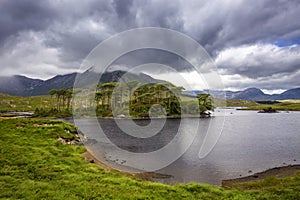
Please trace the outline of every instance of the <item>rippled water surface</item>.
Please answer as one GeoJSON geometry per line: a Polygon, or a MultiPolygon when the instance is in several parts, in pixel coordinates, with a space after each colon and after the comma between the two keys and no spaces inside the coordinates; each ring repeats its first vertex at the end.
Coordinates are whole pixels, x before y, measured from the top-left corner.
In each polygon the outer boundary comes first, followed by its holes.
{"type": "MultiPolygon", "coordinates": [[[[240,177],[249,175],[253,173],[280,166],[300,163],[300,112],[258,113],[255,111],[240,111],[232,109],[226,111],[225,122],[222,114],[224,110],[218,110],[214,113],[214,117],[210,119],[186,118],[188,119],[167,119],[163,129],[153,136],[146,138],[139,138],[125,134],[123,132],[112,119],[101,119],[97,120],[87,119],[77,120],[77,124],[88,138],[86,145],[89,150],[99,159],[114,167],[122,169],[126,169],[127,157],[122,157],[115,151],[113,143],[119,148],[129,152],[138,153],[147,153],[158,150],[169,144],[171,140],[175,138],[178,131],[180,122],[184,123],[184,129],[181,131],[188,136],[194,129],[199,131],[191,146],[178,160],[156,172],[171,175],[173,178],[162,179],[157,181],[170,183],[183,182],[198,182],[214,184],[220,184],[222,180],[240,177]],[[207,133],[209,125],[212,126],[222,126],[223,129],[210,127],[208,134],[218,136],[218,132],[222,130],[222,133],[218,141],[210,153],[205,158],[199,159],[199,152],[200,148],[203,143],[204,133],[207,133]],[[98,135],[99,126],[103,129],[104,135],[98,135]],[[195,127],[197,123],[200,128],[195,127]]],[[[136,124],[140,126],[147,126],[150,120],[137,120],[136,124]]],[[[158,161],[166,158],[158,156],[158,161]]],[[[122,124],[130,123],[123,119],[122,124]]]]}

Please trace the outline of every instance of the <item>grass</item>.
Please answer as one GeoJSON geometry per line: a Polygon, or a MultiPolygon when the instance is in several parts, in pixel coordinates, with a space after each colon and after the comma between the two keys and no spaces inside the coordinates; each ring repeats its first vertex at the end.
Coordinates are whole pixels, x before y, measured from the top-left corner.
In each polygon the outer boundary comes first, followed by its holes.
{"type": "Polygon", "coordinates": [[[76,131],[74,126],[63,122],[37,119],[0,119],[0,199],[299,199],[300,174],[294,177],[280,179],[272,178],[260,182],[234,185],[231,189],[224,189],[220,187],[203,184],[199,184],[193,183],[189,184],[167,185],[141,180],[137,178],[126,175],[113,170],[107,171],[96,165],[91,163],[85,162],[81,154],[87,150],[83,147],[63,144],[57,140],[60,137],[71,140],[76,138],[73,133],[76,131]]]}
{"type": "Polygon", "coordinates": [[[231,187],[240,191],[245,191],[252,194],[257,195],[261,199],[300,199],[300,172],[298,172],[296,176],[283,178],[269,177],[261,181],[245,183],[237,184],[235,184],[231,187]]]}
{"type": "Polygon", "coordinates": [[[285,102],[282,102],[274,104],[260,104],[252,106],[245,108],[247,110],[261,110],[266,109],[270,107],[271,107],[276,110],[287,111],[300,111],[300,103],[296,103],[287,101],[283,101],[285,102]]]}
{"type": "Polygon", "coordinates": [[[43,96],[39,96],[25,97],[15,96],[4,94],[0,94],[0,111],[33,111],[37,108],[41,108],[42,107],[46,109],[54,108],[56,107],[56,103],[55,97],[51,98],[51,97],[47,95],[43,96]]]}
{"type": "Polygon", "coordinates": [[[255,106],[259,104],[255,102],[250,100],[236,100],[232,99],[230,100],[226,100],[227,105],[225,106],[232,107],[246,107],[255,106]]]}

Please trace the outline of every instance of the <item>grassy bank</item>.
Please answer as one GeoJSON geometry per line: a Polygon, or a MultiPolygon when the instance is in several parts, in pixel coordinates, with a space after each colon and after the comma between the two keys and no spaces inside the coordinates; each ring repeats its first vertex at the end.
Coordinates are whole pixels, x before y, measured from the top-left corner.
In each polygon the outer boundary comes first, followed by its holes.
{"type": "Polygon", "coordinates": [[[43,108],[48,109],[55,108],[56,103],[55,102],[55,97],[51,98],[51,97],[47,95],[43,96],[39,96],[25,97],[15,96],[4,94],[0,94],[0,110],[1,112],[6,111],[33,111],[37,108],[43,108]]]}
{"type": "Polygon", "coordinates": [[[266,109],[270,107],[272,107],[272,109],[283,111],[300,111],[300,103],[297,103],[289,101],[285,101],[274,104],[261,104],[250,106],[244,109],[247,110],[261,110],[266,109]]]}
{"type": "Polygon", "coordinates": [[[231,189],[224,189],[220,187],[201,184],[182,184],[171,186],[158,183],[154,183],[138,179],[112,170],[107,171],[94,164],[85,162],[82,153],[86,151],[84,147],[63,144],[57,139],[72,140],[78,139],[74,135],[75,129],[72,125],[55,121],[28,119],[0,119],[0,198],[7,199],[41,199],[45,198],[52,199],[261,199],[295,199],[300,198],[299,192],[300,174],[294,177],[282,179],[273,178],[257,183],[233,185],[231,189]]]}

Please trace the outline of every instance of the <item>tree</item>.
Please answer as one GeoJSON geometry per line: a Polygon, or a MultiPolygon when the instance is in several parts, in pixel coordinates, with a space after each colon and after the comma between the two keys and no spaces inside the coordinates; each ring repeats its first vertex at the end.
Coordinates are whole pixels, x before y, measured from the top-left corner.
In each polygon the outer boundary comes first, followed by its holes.
{"type": "Polygon", "coordinates": [[[112,110],[111,112],[112,106],[112,94],[114,90],[118,83],[116,82],[107,82],[109,83],[105,83],[97,85],[97,89],[94,100],[96,101],[97,113],[102,112],[101,115],[112,115],[112,110]],[[100,103],[101,100],[101,105],[100,103]]]}
{"type": "Polygon", "coordinates": [[[56,89],[52,89],[48,92],[51,97],[52,98],[55,94],[56,96],[57,90],[56,89]]]}
{"type": "Polygon", "coordinates": [[[56,94],[57,94],[58,104],[58,110],[60,110],[60,109],[61,103],[63,108],[64,108],[65,98],[65,90],[63,89],[59,89],[61,90],[58,90],[56,94]]]}
{"type": "Polygon", "coordinates": [[[69,110],[72,97],[73,93],[73,90],[72,89],[68,89],[65,91],[65,95],[67,100],[67,110],[69,110]]]}
{"type": "Polygon", "coordinates": [[[208,111],[213,111],[214,109],[214,107],[212,103],[212,98],[210,94],[199,94],[198,97],[198,101],[200,113],[200,116],[210,116],[210,112],[208,111]]]}

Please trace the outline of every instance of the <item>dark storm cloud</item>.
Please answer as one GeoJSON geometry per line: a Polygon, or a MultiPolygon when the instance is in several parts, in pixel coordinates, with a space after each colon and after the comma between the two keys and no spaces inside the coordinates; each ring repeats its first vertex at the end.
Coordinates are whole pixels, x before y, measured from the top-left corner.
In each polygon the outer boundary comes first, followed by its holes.
{"type": "MultiPolygon", "coordinates": [[[[158,63],[160,64],[169,66],[174,69],[181,69],[186,71],[190,71],[194,70],[193,66],[187,61],[181,57],[173,53],[171,53],[167,51],[155,49],[141,49],[143,50],[138,50],[130,52],[124,55],[123,55],[114,61],[111,65],[112,68],[117,69],[114,65],[121,66],[119,67],[124,68],[124,66],[128,66],[128,68],[149,63],[158,63]]],[[[149,71],[160,73],[160,69],[156,69],[152,68],[149,71]]]]}
{"type": "Polygon", "coordinates": [[[22,31],[29,31],[27,30],[40,31],[46,29],[53,21],[56,17],[56,13],[47,2],[27,0],[21,1],[15,1],[5,0],[0,2],[0,28],[1,26],[0,33],[0,44],[10,37],[15,35],[22,31]]]}
{"type": "Polygon", "coordinates": [[[200,2],[195,4],[201,7],[190,8],[189,5],[183,15],[185,15],[187,20],[185,21],[186,27],[186,31],[194,37],[212,53],[227,47],[238,46],[243,44],[247,44],[259,42],[271,42],[285,38],[295,37],[300,35],[300,25],[295,19],[299,18],[300,5],[299,1],[276,1],[269,0],[265,1],[232,1],[207,1],[204,3],[200,2]],[[193,11],[198,13],[194,14],[193,15],[193,11]]]}
{"type": "Polygon", "coordinates": [[[130,12],[130,10],[132,6],[132,0],[114,0],[113,5],[115,8],[117,15],[119,19],[125,18],[129,18],[127,17],[132,15],[133,13],[130,12]]]}
{"type": "MultiPolygon", "coordinates": [[[[35,74],[36,77],[45,77],[77,69],[83,58],[100,42],[119,32],[133,28],[151,26],[170,28],[187,34],[203,45],[216,61],[220,68],[223,75],[231,75],[238,74],[243,77],[255,80],[270,78],[275,75],[284,74],[285,81],[292,79],[292,75],[297,74],[300,61],[296,58],[300,56],[299,44],[293,49],[281,44],[294,45],[283,41],[293,41],[300,36],[300,24],[297,20],[300,16],[300,4],[298,0],[258,1],[234,1],[226,0],[222,1],[174,0],[159,1],[155,0],[138,1],[132,0],[115,0],[103,1],[93,0],[81,1],[77,0],[68,1],[2,0],[0,4],[0,63],[2,70],[9,74],[23,74],[28,75],[35,74]],[[258,44],[262,47],[258,50],[252,47],[258,44]],[[240,54],[242,58],[237,59],[235,54],[240,54]]],[[[175,64],[176,69],[183,71],[187,68],[175,64]]],[[[295,78],[293,82],[295,86],[300,84],[295,78]]],[[[175,61],[172,57],[164,56],[170,60],[175,61]]]]}
{"type": "Polygon", "coordinates": [[[137,1],[136,8],[137,6],[136,21],[137,25],[143,27],[150,27],[148,26],[168,28],[179,31],[184,31],[184,24],[183,22],[181,9],[180,2],[175,0],[157,1],[137,1]]]}

